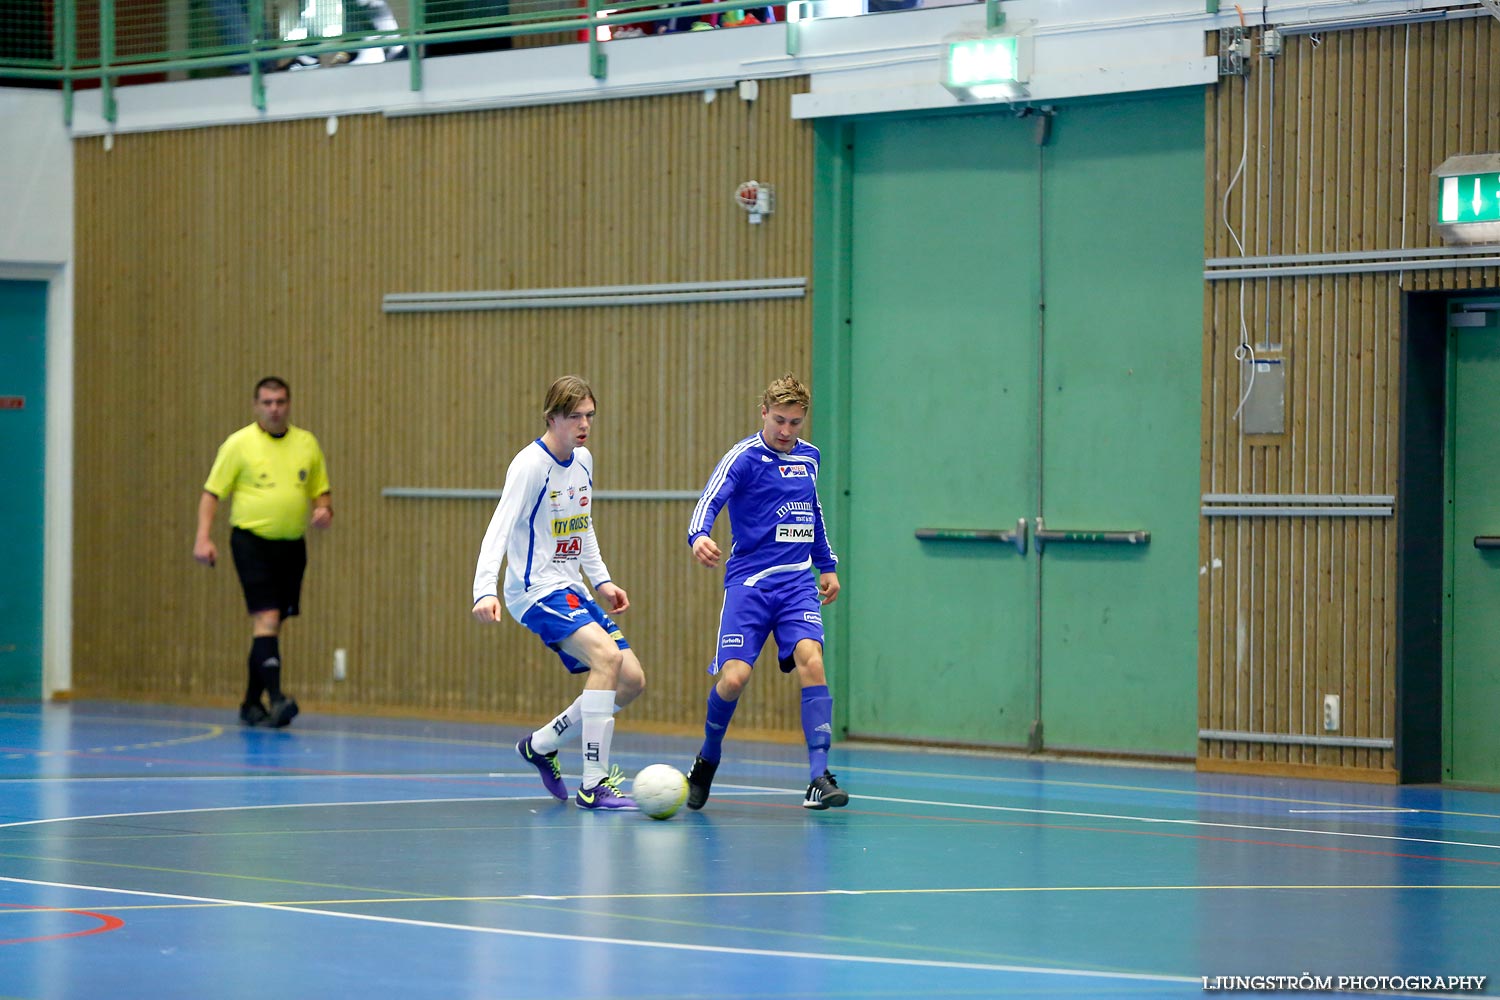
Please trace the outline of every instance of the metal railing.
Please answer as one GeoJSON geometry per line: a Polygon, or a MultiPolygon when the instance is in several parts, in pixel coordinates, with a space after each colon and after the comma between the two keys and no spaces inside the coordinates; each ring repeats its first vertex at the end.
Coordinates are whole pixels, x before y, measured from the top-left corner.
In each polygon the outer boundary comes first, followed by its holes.
{"type": "MultiPolygon", "coordinates": [[[[584,42],[591,76],[604,80],[608,65],[603,46],[610,32],[626,26],[675,24],[767,7],[734,0],[666,4],[652,0],[399,0],[394,8],[385,0],[45,0],[12,7],[0,23],[0,80],[55,82],[65,93],[65,117],[71,124],[73,88],[97,84],[103,90],[102,109],[106,121],[116,121],[114,88],[138,80],[233,74],[246,75],[255,108],[266,108],[265,73],[343,61],[407,60],[412,91],[422,90],[422,59],[448,50],[505,47],[505,40],[523,36],[558,35],[557,42],[584,42]]],[[[787,24],[789,52],[795,47],[795,24],[787,24]]],[[[809,9],[816,0],[792,0],[795,6],[809,9]]]]}

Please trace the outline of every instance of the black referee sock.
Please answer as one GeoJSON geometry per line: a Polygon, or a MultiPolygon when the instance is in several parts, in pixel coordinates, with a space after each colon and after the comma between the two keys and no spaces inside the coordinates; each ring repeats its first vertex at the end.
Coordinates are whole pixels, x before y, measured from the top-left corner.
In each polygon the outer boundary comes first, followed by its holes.
{"type": "Polygon", "coordinates": [[[248,682],[243,704],[255,704],[260,702],[265,687],[260,668],[260,637],[255,637],[252,642],[251,652],[248,658],[248,682]]]}
{"type": "Polygon", "coordinates": [[[251,684],[252,688],[258,683],[268,695],[272,704],[284,698],[280,688],[281,664],[279,653],[279,641],[277,636],[257,636],[253,638],[250,659],[250,666],[252,678],[251,684]]]}

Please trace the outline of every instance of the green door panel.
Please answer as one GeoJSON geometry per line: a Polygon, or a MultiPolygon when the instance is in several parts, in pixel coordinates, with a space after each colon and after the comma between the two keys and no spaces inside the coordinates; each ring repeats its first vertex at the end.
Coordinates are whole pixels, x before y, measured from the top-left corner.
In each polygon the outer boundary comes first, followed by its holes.
{"type": "Polygon", "coordinates": [[[0,399],[0,454],[5,457],[6,478],[0,494],[0,523],[7,527],[0,535],[0,607],[0,698],[38,698],[42,687],[42,616],[44,499],[45,379],[44,369],[47,282],[0,280],[0,399]]]}
{"type": "Polygon", "coordinates": [[[1011,547],[988,543],[920,542],[913,533],[922,527],[1011,528],[1035,509],[1036,329],[1038,274],[1034,251],[1038,234],[1037,155],[1029,124],[993,115],[859,123],[854,130],[852,221],[849,501],[845,583],[848,620],[847,720],[849,734],[1010,745],[1025,743],[1034,715],[1035,645],[1034,564],[1011,547]]]}
{"type": "Polygon", "coordinates": [[[1500,421],[1500,313],[1486,312],[1487,327],[1450,330],[1450,356],[1453,362],[1452,487],[1450,568],[1451,578],[1451,647],[1445,689],[1446,780],[1500,786],[1500,647],[1495,638],[1495,620],[1500,611],[1500,549],[1477,549],[1474,543],[1475,536],[1500,536],[1500,448],[1496,448],[1494,428],[1500,421]]]}
{"type": "Polygon", "coordinates": [[[1067,106],[1057,117],[1044,170],[1045,381],[1042,427],[1044,513],[1048,529],[1149,530],[1146,546],[1050,544],[1044,549],[1041,590],[1044,742],[1050,747],[1111,749],[1146,753],[1193,754],[1196,742],[1199,443],[1202,309],[1203,93],[1193,90],[1139,100],[1067,106]]]}

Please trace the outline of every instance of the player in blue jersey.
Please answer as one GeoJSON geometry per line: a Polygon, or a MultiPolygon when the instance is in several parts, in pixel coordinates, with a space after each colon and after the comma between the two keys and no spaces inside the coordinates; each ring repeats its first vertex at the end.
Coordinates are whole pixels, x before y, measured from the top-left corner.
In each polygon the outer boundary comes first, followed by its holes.
{"type": "Polygon", "coordinates": [[[475,571],[472,613],[480,622],[498,622],[503,601],[506,610],[556,652],[569,672],[587,674],[583,692],[564,712],[516,744],[519,756],[537,769],[549,793],[564,801],[568,796],[557,759],[558,745],[581,734],[584,748],[583,776],[574,800],[578,807],[593,810],[633,810],[636,803],[619,789],[623,774],[609,762],[615,713],[643,691],[645,680],[641,665],[617,626],[590,596],[582,580],[586,572],[595,592],[619,615],[630,606],[626,592],[610,580],[593,529],[593,458],[586,446],[596,409],[593,391],[581,377],[569,375],[554,381],[543,404],[547,430],[519,453],[508,468],[502,495],[485,535],[475,571]],[[503,589],[498,585],[502,561],[505,565],[503,589]]]}
{"type": "Polygon", "coordinates": [[[692,515],[687,539],[699,564],[716,568],[722,551],[709,535],[719,511],[727,505],[734,539],[725,571],[725,593],[715,658],[709,670],[718,677],[708,696],[704,742],[689,772],[688,807],[699,810],[706,803],[721,756],[723,738],[756,659],[768,636],[774,636],[782,672],[796,672],[801,685],[801,719],[808,750],[810,779],[802,805],[812,810],[846,805],[849,797],[826,768],[832,732],[832,702],[824,674],[821,606],[835,601],[839,590],[835,556],[828,543],[816,487],[820,460],[819,450],[798,437],[810,407],[810,392],[795,376],[789,374],[771,383],[761,400],[762,429],[734,445],[714,469],[692,515]]]}

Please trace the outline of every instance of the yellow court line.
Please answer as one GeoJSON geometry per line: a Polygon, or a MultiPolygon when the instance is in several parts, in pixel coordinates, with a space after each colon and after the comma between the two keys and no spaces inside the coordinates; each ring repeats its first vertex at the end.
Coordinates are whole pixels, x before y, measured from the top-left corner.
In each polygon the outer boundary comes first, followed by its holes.
{"type": "Polygon", "coordinates": [[[325,883],[223,872],[213,872],[72,858],[62,858],[4,853],[0,853],[0,858],[88,866],[209,878],[229,879],[275,885],[285,885],[340,889],[350,891],[410,895],[399,890],[325,883]]]}
{"type": "MultiPolygon", "coordinates": [[[[162,740],[110,746],[98,746],[79,749],[30,751],[34,757],[74,756],[83,754],[114,753],[148,749],[158,749],[215,739],[225,733],[225,727],[219,724],[196,722],[174,722],[166,720],[132,720],[128,724],[144,723],[148,725],[171,726],[179,728],[189,726],[204,728],[205,731],[186,736],[162,740]]],[[[16,713],[0,713],[0,718],[37,718],[16,713]]],[[[109,720],[116,723],[123,720],[109,720]]]]}

